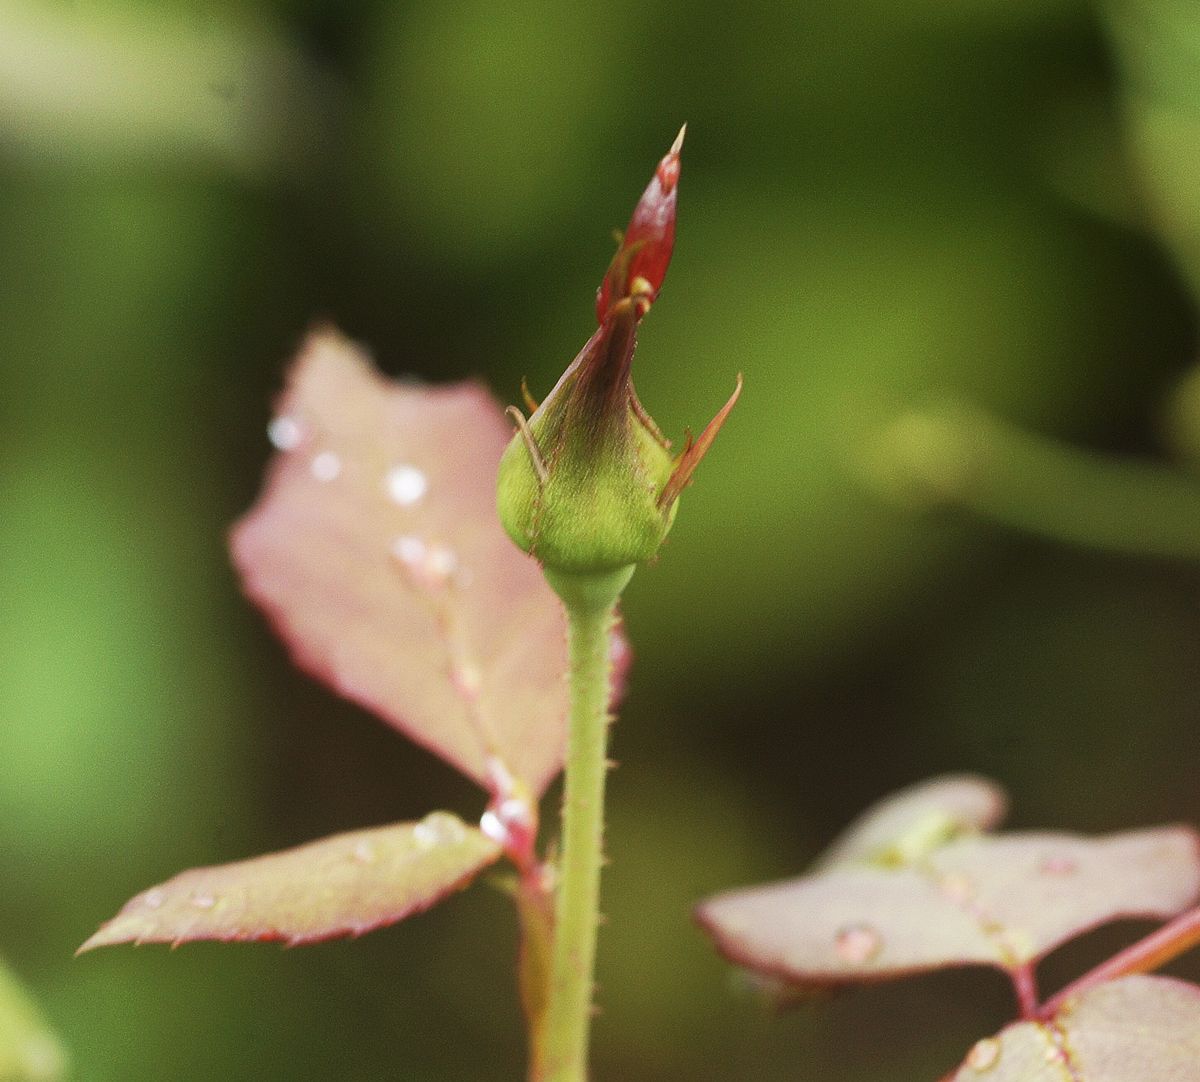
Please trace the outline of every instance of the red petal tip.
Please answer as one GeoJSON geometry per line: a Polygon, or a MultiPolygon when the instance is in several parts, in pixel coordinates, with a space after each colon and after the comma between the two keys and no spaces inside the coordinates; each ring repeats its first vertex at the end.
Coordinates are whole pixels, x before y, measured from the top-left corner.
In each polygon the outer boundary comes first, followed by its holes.
{"type": "Polygon", "coordinates": [[[681,151],[687,131],[686,121],[681,127],[670,149],[669,154],[678,155],[681,151]]]}
{"type": "Polygon", "coordinates": [[[657,178],[664,194],[670,194],[678,182],[681,167],[679,157],[686,134],[687,127],[686,122],[681,128],[666,156],[662,159],[656,171],[657,178]]]}
{"type": "Polygon", "coordinates": [[[622,240],[598,292],[596,311],[598,321],[603,323],[612,305],[624,298],[639,295],[638,317],[643,316],[657,296],[670,261],[674,243],[677,188],[681,168],[679,154],[686,132],[684,124],[667,155],[660,161],[650,182],[636,205],[622,240]]]}

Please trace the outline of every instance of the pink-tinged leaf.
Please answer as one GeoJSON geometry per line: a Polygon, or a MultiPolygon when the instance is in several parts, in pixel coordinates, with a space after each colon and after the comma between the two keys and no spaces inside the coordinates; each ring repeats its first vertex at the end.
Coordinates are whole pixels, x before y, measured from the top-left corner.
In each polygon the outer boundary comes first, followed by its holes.
{"type": "Polygon", "coordinates": [[[132,898],[117,915],[82,945],[80,952],[107,945],[154,942],[179,943],[198,940],[277,940],[298,944],[363,933],[419,912],[471,881],[478,872],[498,858],[502,848],[477,829],[446,812],[434,812],[419,822],[398,824],[336,835],[288,850],[229,864],[189,870],[132,898]]]}
{"type": "Polygon", "coordinates": [[[1190,905],[1200,891],[1200,849],[1195,831],[1180,827],[1168,827],[1095,838],[1048,832],[958,838],[934,849],[911,863],[893,867],[845,864],[793,880],[719,895],[698,907],[697,918],[727,957],[744,967],[797,984],[831,985],[877,980],[950,966],[984,964],[1014,972],[1065,941],[1103,923],[1122,917],[1167,919],[1190,905]]]}
{"type": "Polygon", "coordinates": [[[958,836],[990,830],[1002,820],[1007,810],[1007,797],[1002,788],[988,779],[972,775],[947,775],[918,783],[883,799],[864,813],[844,831],[819,858],[816,867],[824,869],[838,865],[867,863],[891,866],[909,863],[936,847],[958,836]]]}
{"type": "Polygon", "coordinates": [[[280,450],[270,466],[264,494],[232,533],[232,553],[248,594],[269,614],[301,666],[382,717],[490,790],[494,758],[538,796],[558,771],[563,760],[567,709],[565,619],[536,562],[519,551],[505,535],[494,508],[497,462],[512,433],[503,413],[484,388],[473,383],[431,388],[394,383],[381,376],[357,347],[330,329],[311,334],[291,372],[270,433],[280,450]]]}
{"type": "Polygon", "coordinates": [[[1020,1022],[976,1043],[949,1082],[1081,1082],[1200,1082],[1200,986],[1164,977],[1134,976],[1095,987],[1067,1004],[1048,1022],[1020,1022]]]}

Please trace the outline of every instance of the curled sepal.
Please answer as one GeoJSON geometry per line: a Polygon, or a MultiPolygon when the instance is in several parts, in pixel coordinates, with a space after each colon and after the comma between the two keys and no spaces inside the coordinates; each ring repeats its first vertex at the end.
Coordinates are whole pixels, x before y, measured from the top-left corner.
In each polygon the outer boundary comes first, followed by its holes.
{"type": "Polygon", "coordinates": [[[734,391],[724,405],[695,440],[689,438],[684,450],[675,461],[673,470],[658,498],[658,506],[664,510],[671,508],[684,488],[690,484],[695,470],[706,454],[739,398],[743,387],[743,378],[739,372],[734,391]]]}
{"type": "Polygon", "coordinates": [[[662,160],[635,208],[617,251],[597,293],[596,313],[598,322],[603,323],[613,303],[623,298],[634,296],[638,298],[638,316],[643,315],[657,297],[673,253],[676,217],[677,185],[681,170],[680,155],[686,130],[684,124],[667,154],[662,160]]]}
{"type": "Polygon", "coordinates": [[[655,556],[672,521],[656,502],[672,471],[672,456],[633,408],[630,372],[636,340],[636,306],[628,298],[619,301],[527,422],[516,412],[517,432],[501,459],[498,478],[497,505],[501,522],[514,541],[548,568],[573,573],[604,572],[638,564],[655,556]]]}
{"type": "Polygon", "coordinates": [[[224,865],[189,870],[134,897],[79,948],[79,952],[122,943],[275,940],[295,945],[362,933],[390,924],[422,910],[465,885],[501,855],[501,846],[480,831],[447,812],[434,812],[420,820],[336,835],[284,851],[224,865]]]}

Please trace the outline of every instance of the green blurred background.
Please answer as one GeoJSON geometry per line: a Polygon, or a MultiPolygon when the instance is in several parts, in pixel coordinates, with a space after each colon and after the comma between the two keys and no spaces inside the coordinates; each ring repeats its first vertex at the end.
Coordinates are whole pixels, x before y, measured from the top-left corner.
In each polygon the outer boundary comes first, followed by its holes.
{"type": "MultiPolygon", "coordinates": [[[[1085,449],[1185,475],[1200,455],[1192,293],[1200,278],[1200,14],[1193,0],[843,0],[836,4],[368,2],[261,0],[239,4],[0,0],[0,948],[69,1048],[79,1082],[325,1079],[518,1080],[524,1059],[511,971],[515,930],[507,900],[483,887],[366,939],[292,951],[263,947],[110,950],[73,961],[72,950],[134,892],[189,865],[230,860],[344,829],[450,809],[477,816],[483,798],[442,764],[300,675],[239,593],[225,554],[225,530],[255,497],[268,450],[264,429],[283,365],[311,320],[325,317],[371,347],[386,371],[440,380],[479,374],[511,402],[523,374],[541,395],[592,329],[592,298],[619,228],[682,120],[688,121],[677,255],[662,298],[644,327],[637,376],[642,399],[672,435],[709,418],[744,370],[746,394],[690,492],[661,563],[636,575],[625,609],[638,660],[616,736],[595,1060],[597,1080],[931,1080],[1013,1013],[1005,982],[987,972],[944,975],[773,1015],[745,992],[689,922],[689,906],[712,890],[796,873],[855,811],[893,788],[944,770],[981,770],[1012,788],[1016,825],[1096,830],[1198,819],[1200,596],[1196,562],[1063,544],[924,498],[941,475],[968,506],[971,482],[935,441],[896,444],[896,419],[962,406],[1085,449]]],[[[1128,477],[1108,482],[1103,458],[1089,514],[1151,550],[1158,509],[1200,532],[1190,481],[1143,513],[1128,477]]],[[[1094,934],[1044,967],[1049,988],[1133,933],[1094,934]]],[[[1019,467],[1072,516],[1069,482],[1035,454],[1019,467]]],[[[1030,520],[1017,483],[1000,518],[1030,520]]]]}

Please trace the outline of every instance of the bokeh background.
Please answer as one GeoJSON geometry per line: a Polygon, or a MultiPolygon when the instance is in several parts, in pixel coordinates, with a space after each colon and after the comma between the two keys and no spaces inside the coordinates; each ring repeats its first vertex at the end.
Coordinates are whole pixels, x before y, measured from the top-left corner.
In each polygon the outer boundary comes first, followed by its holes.
{"type": "MultiPolygon", "coordinates": [[[[272,946],[108,950],[73,961],[72,950],[132,893],[187,866],[223,861],[441,807],[477,816],[482,796],[427,754],[299,674],[237,590],[224,533],[258,492],[271,396],[306,325],[325,317],[371,348],[386,371],[443,381],[478,374],[511,402],[523,375],[543,394],[592,329],[592,298],[619,228],[682,120],[688,121],[677,255],[661,300],[644,326],[637,375],[642,398],[672,435],[709,418],[744,370],[744,398],[689,493],[661,564],[636,575],[625,608],[637,666],[616,734],[595,1061],[597,1080],[932,1080],[1012,1014],[1006,983],[989,973],[946,974],[776,1014],[750,996],[689,922],[690,905],[712,890],[796,873],[859,808],[900,785],[945,770],[976,769],[1012,789],[1015,824],[1099,831],[1199,817],[1200,497],[1200,400],[1192,294],[1200,279],[1200,13],[1192,0],[849,0],[806,3],[254,0],[241,3],[0,0],[0,949],[69,1049],[79,1082],[521,1078],[523,1055],[511,970],[516,930],[506,899],[480,886],[418,918],[360,940],[286,952],[272,946]]],[[[1059,953],[1043,969],[1050,988],[1136,932],[1125,926],[1059,953]]]]}

